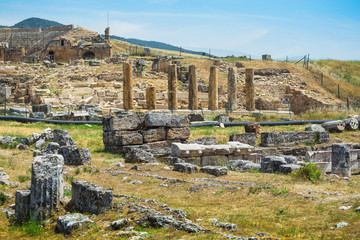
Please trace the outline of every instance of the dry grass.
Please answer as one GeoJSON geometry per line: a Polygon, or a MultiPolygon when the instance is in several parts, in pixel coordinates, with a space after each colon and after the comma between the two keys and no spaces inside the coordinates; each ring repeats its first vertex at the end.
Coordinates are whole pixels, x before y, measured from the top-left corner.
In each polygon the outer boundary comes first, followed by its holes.
{"type": "MultiPolygon", "coordinates": [[[[129,170],[134,164],[125,164],[125,169],[119,169],[109,164],[119,161],[124,161],[120,155],[102,152],[103,147],[101,133],[101,127],[95,126],[86,128],[81,126],[58,126],[46,124],[26,124],[7,122],[0,122],[0,136],[11,134],[21,136],[27,136],[34,132],[40,132],[47,127],[67,129],[80,147],[90,147],[93,157],[92,164],[94,168],[87,166],[80,167],[80,172],[76,171],[77,167],[69,166],[71,170],[65,174],[66,183],[70,185],[70,179],[83,179],[107,188],[112,187],[114,193],[131,195],[139,197],[155,199],[173,208],[184,210],[187,214],[188,218],[206,228],[217,230],[209,223],[208,218],[216,218],[220,221],[238,224],[239,230],[233,234],[237,236],[252,236],[258,232],[266,232],[281,239],[359,239],[360,215],[352,209],[345,211],[337,209],[343,205],[357,206],[359,202],[359,195],[360,175],[354,175],[350,181],[329,177],[315,185],[309,181],[298,180],[290,176],[247,172],[229,172],[229,175],[216,178],[224,180],[257,183],[256,187],[252,188],[240,185],[225,185],[221,187],[200,187],[196,194],[187,190],[195,185],[191,183],[171,183],[162,181],[156,178],[121,174],[117,176],[110,175],[106,170],[120,170],[129,173],[135,173],[157,175],[193,181],[192,178],[215,178],[209,175],[199,173],[191,175],[164,170],[164,163],[157,166],[149,165],[140,165],[140,171],[129,170]],[[348,222],[349,226],[343,229],[329,229],[334,225],[342,221],[348,222]],[[136,185],[128,184],[132,180],[141,180],[142,184],[136,185]],[[324,192],[333,193],[339,193],[342,195],[328,195],[324,192]],[[161,183],[166,183],[169,187],[161,187],[161,183]],[[129,179],[123,180],[124,176],[129,179]]],[[[69,239],[117,239],[114,235],[118,232],[110,230],[107,226],[123,213],[115,211],[110,211],[91,218],[97,224],[90,224],[76,231],[71,235],[69,239]],[[84,236],[77,235],[86,232],[84,236]]],[[[6,150],[0,150],[0,165],[9,175],[11,181],[18,181],[18,177],[23,175],[30,176],[29,170],[33,159],[31,151],[6,150]]],[[[190,234],[172,229],[158,229],[144,228],[152,235],[147,239],[226,239],[214,233],[204,234],[190,234]]],[[[208,127],[191,129],[191,138],[206,136],[215,136],[221,141],[228,139],[229,134],[243,132],[243,127],[223,128],[208,127]]],[[[0,217],[0,239],[7,239],[19,238],[24,239],[31,239],[35,238],[10,225],[3,213],[0,217]]],[[[64,239],[62,235],[54,234],[54,223],[45,226],[41,239],[64,239]]],[[[302,130],[304,126],[283,127],[264,127],[264,131],[302,130]]],[[[330,135],[338,139],[347,140],[355,132],[346,132],[330,135]]],[[[7,189],[7,193],[13,193],[18,189],[23,189],[31,183],[29,179],[15,189],[7,189]]],[[[65,210],[61,206],[59,212],[54,217],[65,214],[65,210]]],[[[358,142],[358,137],[349,140],[358,142]]],[[[115,202],[125,200],[114,198],[115,202]]],[[[12,199],[5,207],[14,202],[12,199]]]]}

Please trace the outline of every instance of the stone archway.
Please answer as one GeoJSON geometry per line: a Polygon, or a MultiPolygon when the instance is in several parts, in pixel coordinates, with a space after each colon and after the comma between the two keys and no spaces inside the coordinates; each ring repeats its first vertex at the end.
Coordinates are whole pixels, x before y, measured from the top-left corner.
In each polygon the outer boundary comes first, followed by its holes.
{"type": "Polygon", "coordinates": [[[84,60],[89,59],[95,59],[95,53],[91,51],[87,51],[83,53],[82,56],[82,57],[84,60]]]}

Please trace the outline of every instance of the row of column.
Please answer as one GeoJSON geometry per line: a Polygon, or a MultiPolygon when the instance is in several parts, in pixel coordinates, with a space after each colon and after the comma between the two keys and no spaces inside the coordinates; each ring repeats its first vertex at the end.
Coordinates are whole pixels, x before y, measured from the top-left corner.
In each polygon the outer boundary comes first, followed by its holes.
{"type": "MultiPolygon", "coordinates": [[[[133,109],[133,93],[132,70],[132,63],[124,63],[123,71],[124,79],[123,101],[125,110],[129,110],[133,109]]],[[[171,64],[169,67],[168,76],[168,106],[170,110],[178,110],[177,93],[177,69],[175,64],[171,64]]],[[[210,67],[208,109],[211,110],[218,110],[218,69],[215,65],[210,67]]],[[[198,83],[196,77],[196,70],[195,65],[189,65],[189,110],[197,110],[199,106],[198,103],[198,83]]],[[[253,69],[246,69],[245,80],[246,110],[253,111],[255,110],[254,71],[253,69]]],[[[228,68],[228,109],[233,110],[237,109],[237,91],[236,70],[233,68],[228,68]]],[[[149,87],[146,91],[146,101],[147,109],[151,110],[155,109],[155,104],[156,100],[155,95],[155,87],[149,87]]]]}

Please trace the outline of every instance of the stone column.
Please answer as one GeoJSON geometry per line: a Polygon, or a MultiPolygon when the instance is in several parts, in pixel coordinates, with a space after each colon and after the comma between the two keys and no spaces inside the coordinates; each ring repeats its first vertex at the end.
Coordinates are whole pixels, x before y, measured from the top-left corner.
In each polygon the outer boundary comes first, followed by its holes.
{"type": "Polygon", "coordinates": [[[236,110],[237,108],[237,89],[236,74],[236,70],[233,68],[229,68],[228,71],[228,102],[230,105],[230,110],[236,110]]]}
{"type": "Polygon", "coordinates": [[[209,102],[208,107],[209,110],[217,110],[218,108],[218,68],[215,66],[211,66],[210,69],[209,88],[209,93],[208,97],[209,102]]]}
{"type": "Polygon", "coordinates": [[[156,106],[156,98],[155,87],[153,86],[151,86],[146,89],[146,105],[148,110],[155,110],[156,106]]]}
{"type": "Polygon", "coordinates": [[[170,110],[176,110],[178,109],[177,100],[177,66],[174,64],[170,64],[169,68],[168,69],[168,106],[170,110]]]}
{"type": "Polygon", "coordinates": [[[255,109],[255,91],[254,82],[254,70],[252,69],[246,69],[245,89],[246,99],[246,110],[250,111],[254,111],[255,109]]]}
{"type": "Polygon", "coordinates": [[[189,109],[192,110],[197,110],[198,108],[198,84],[197,82],[195,70],[196,70],[195,65],[190,65],[189,68],[189,109]]]}
{"type": "Polygon", "coordinates": [[[132,63],[125,62],[123,68],[123,76],[124,81],[123,88],[123,100],[124,108],[125,110],[129,110],[133,109],[133,90],[132,71],[132,63]]]}
{"type": "Polygon", "coordinates": [[[347,144],[341,143],[337,143],[339,144],[333,144],[332,147],[332,172],[341,176],[345,177],[349,177],[351,176],[350,151],[350,146],[347,144]]]}

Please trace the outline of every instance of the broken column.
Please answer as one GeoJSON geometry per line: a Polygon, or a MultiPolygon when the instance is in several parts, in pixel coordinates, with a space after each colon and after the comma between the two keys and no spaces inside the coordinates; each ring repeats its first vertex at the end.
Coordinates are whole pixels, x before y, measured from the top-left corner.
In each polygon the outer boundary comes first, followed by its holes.
{"type": "Polygon", "coordinates": [[[189,68],[189,109],[192,110],[197,110],[198,108],[198,87],[195,70],[195,65],[190,65],[189,68]]]}
{"type": "Polygon", "coordinates": [[[177,100],[177,65],[173,64],[172,63],[169,67],[168,72],[168,106],[170,110],[176,110],[178,109],[177,100]]]}
{"type": "Polygon", "coordinates": [[[344,177],[350,177],[351,175],[350,151],[350,146],[347,144],[343,143],[339,143],[337,144],[333,144],[332,147],[332,173],[340,175],[344,177]]]}
{"type": "Polygon", "coordinates": [[[29,220],[30,216],[30,190],[17,190],[15,196],[15,221],[19,224],[20,224],[29,220]]]}
{"type": "Polygon", "coordinates": [[[40,219],[44,219],[50,215],[51,211],[56,210],[57,204],[59,204],[60,200],[63,196],[63,189],[64,185],[63,178],[63,171],[64,161],[62,155],[46,155],[35,157],[34,161],[32,165],[31,185],[30,202],[30,207],[31,215],[36,218],[40,219]]]}
{"type": "Polygon", "coordinates": [[[146,89],[146,105],[148,110],[155,110],[156,106],[156,98],[155,87],[151,86],[146,89]]]}
{"type": "Polygon", "coordinates": [[[254,70],[252,69],[246,69],[245,87],[246,103],[246,110],[250,111],[254,111],[255,109],[255,96],[254,75],[254,70]]]}
{"type": "Polygon", "coordinates": [[[209,88],[209,92],[208,96],[209,100],[208,107],[209,110],[217,110],[218,108],[218,68],[215,66],[211,66],[210,69],[209,88]]]}
{"type": "Polygon", "coordinates": [[[123,68],[124,83],[123,96],[123,100],[124,108],[125,110],[129,110],[133,109],[133,90],[132,71],[132,63],[128,62],[125,62],[123,68]]]}
{"type": "Polygon", "coordinates": [[[236,110],[237,106],[237,84],[235,75],[236,71],[234,68],[229,68],[228,71],[228,101],[229,107],[228,105],[229,110],[236,110]]]}

